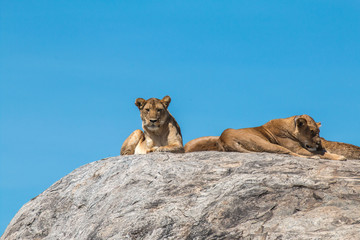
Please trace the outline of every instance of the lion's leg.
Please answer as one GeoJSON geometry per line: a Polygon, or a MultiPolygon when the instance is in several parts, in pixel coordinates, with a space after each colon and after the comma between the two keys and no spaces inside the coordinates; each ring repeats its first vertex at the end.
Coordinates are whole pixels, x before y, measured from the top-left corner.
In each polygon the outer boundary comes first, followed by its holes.
{"type": "Polygon", "coordinates": [[[340,155],[327,152],[319,154],[314,153],[311,158],[315,158],[319,159],[319,158],[323,159],[334,160],[343,161],[347,159],[345,156],[340,155]]]}
{"type": "Polygon", "coordinates": [[[301,157],[305,157],[293,152],[286,148],[276,144],[271,143],[267,140],[254,134],[248,134],[244,135],[240,134],[236,136],[226,137],[220,136],[220,143],[225,151],[249,152],[264,152],[284,154],[288,154],[294,156],[301,157]]]}
{"type": "Polygon", "coordinates": [[[243,147],[241,143],[244,138],[241,130],[230,129],[226,129],[220,136],[218,140],[217,145],[220,151],[233,152],[241,152],[245,153],[252,152],[243,147]]]}
{"type": "Polygon", "coordinates": [[[298,154],[303,156],[307,156],[310,157],[315,155],[316,154],[309,151],[302,147],[297,147],[293,149],[292,150],[298,154]]]}
{"type": "Polygon", "coordinates": [[[238,152],[247,153],[251,152],[242,146],[241,141],[236,139],[220,139],[219,142],[219,149],[223,150],[221,151],[232,152],[238,152]]]}
{"type": "Polygon", "coordinates": [[[283,154],[288,154],[294,156],[301,157],[305,157],[305,156],[298,154],[282,146],[268,142],[268,141],[259,137],[258,138],[255,145],[251,145],[250,149],[253,151],[260,152],[265,152],[283,154]]]}
{"type": "Polygon", "coordinates": [[[327,152],[321,153],[314,153],[307,150],[303,148],[300,148],[295,151],[295,152],[300,155],[305,156],[312,158],[317,158],[333,160],[338,160],[343,161],[341,160],[346,160],[346,157],[345,157],[341,155],[331,153],[327,152]]]}
{"type": "Polygon", "coordinates": [[[135,149],[139,142],[144,138],[144,134],[141,130],[137,129],[125,140],[121,148],[120,154],[123,155],[132,155],[135,153],[135,149]]]}
{"type": "Polygon", "coordinates": [[[151,149],[147,150],[147,153],[154,152],[165,152],[180,153],[184,153],[184,147],[182,145],[178,144],[171,144],[169,145],[157,147],[152,147],[151,149]]]}
{"type": "Polygon", "coordinates": [[[322,155],[320,155],[320,158],[324,159],[337,160],[341,161],[346,160],[346,157],[341,155],[330,153],[326,152],[322,155]]]}

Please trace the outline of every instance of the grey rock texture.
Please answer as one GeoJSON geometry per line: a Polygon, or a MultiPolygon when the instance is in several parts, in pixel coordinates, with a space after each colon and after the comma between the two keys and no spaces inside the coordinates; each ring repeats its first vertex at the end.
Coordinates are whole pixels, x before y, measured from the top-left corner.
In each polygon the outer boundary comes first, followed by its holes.
{"type": "Polygon", "coordinates": [[[350,160],[343,162],[324,160],[299,158],[283,155],[260,153],[247,154],[243,153],[201,152],[182,154],[158,153],[108,158],[82,166],[60,180],[21,208],[7,228],[0,240],[23,239],[260,239],[266,240],[279,239],[339,239],[343,240],[360,239],[360,161],[350,160]]]}

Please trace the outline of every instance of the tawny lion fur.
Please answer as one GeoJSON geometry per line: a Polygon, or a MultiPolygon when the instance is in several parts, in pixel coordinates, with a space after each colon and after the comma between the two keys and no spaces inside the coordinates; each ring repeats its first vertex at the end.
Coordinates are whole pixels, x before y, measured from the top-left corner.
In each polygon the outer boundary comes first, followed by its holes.
{"type": "Polygon", "coordinates": [[[204,151],[213,151],[211,150],[224,151],[251,152],[265,152],[289,154],[294,156],[320,158],[335,160],[356,159],[360,159],[360,148],[350,144],[328,141],[319,137],[319,128],[321,124],[315,122],[309,115],[301,115],[283,119],[274,119],[259,127],[240,129],[227,129],[222,133],[220,137],[203,137],[192,140],[185,145],[185,152],[204,151]]]}
{"type": "Polygon", "coordinates": [[[331,141],[326,140],[323,138],[321,138],[321,143],[323,147],[327,152],[344,156],[345,157],[348,159],[360,159],[360,147],[350,144],[341,142],[331,141]]]}
{"type": "Polygon", "coordinates": [[[142,122],[143,131],[139,129],[135,130],[124,142],[121,148],[121,155],[144,154],[152,152],[165,152],[182,153],[184,152],[183,143],[180,127],[173,116],[169,112],[167,109],[172,99],[168,96],[166,96],[161,100],[155,98],[151,98],[147,100],[140,98],[136,99],[135,104],[139,109],[142,122]]]}

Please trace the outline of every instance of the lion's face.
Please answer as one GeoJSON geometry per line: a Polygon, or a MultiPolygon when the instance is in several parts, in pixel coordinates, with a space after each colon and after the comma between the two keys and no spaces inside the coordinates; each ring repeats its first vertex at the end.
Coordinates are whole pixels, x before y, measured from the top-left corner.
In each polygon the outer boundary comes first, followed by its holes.
{"type": "Polygon", "coordinates": [[[167,120],[169,116],[169,113],[167,109],[170,103],[171,99],[169,96],[165,96],[162,100],[160,100],[156,98],[151,98],[147,100],[145,100],[141,98],[136,99],[135,104],[139,109],[140,111],[140,115],[143,123],[143,127],[150,131],[157,131],[167,120]]]}
{"type": "Polygon", "coordinates": [[[314,152],[322,150],[321,141],[319,134],[320,131],[319,128],[321,125],[321,123],[316,123],[310,116],[306,115],[301,115],[296,117],[295,116],[296,133],[296,137],[304,148],[311,152],[314,152]]]}

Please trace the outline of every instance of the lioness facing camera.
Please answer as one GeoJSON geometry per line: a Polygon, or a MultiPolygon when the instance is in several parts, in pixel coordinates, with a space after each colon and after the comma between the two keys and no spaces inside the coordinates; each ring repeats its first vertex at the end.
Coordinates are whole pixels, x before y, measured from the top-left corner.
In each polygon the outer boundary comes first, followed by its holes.
{"type": "Polygon", "coordinates": [[[167,109],[171,101],[170,96],[166,96],[161,100],[155,98],[151,98],[147,100],[140,98],[136,99],[135,104],[139,109],[142,121],[142,125],[144,132],[139,129],[134,131],[124,142],[121,148],[121,155],[144,154],[152,152],[164,152],[183,153],[184,151],[181,132],[178,124],[174,118],[167,109]]]}
{"type": "Polygon", "coordinates": [[[253,152],[264,152],[290,154],[290,155],[304,157],[317,157],[334,160],[345,160],[345,156],[330,153],[325,151],[321,144],[321,139],[319,136],[319,131],[320,123],[316,123],[309,115],[300,115],[282,119],[274,119],[259,127],[240,129],[226,129],[218,139],[215,137],[204,137],[193,140],[186,144],[185,147],[186,152],[215,150],[214,144],[218,151],[253,152]]]}

